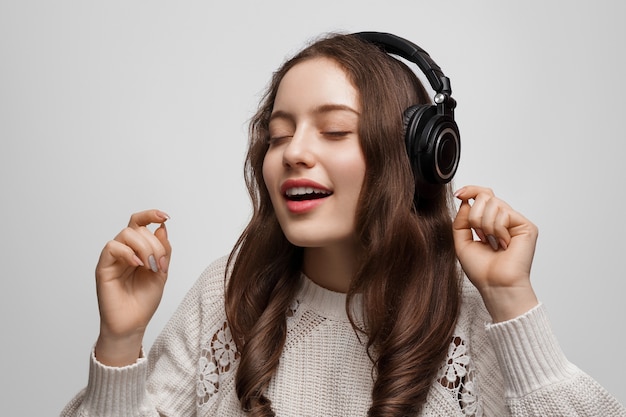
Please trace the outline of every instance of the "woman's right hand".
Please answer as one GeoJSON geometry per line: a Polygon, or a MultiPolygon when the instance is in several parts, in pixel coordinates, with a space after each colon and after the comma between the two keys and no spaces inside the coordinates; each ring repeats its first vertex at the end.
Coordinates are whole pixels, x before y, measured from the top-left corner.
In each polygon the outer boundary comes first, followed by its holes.
{"type": "Polygon", "coordinates": [[[95,349],[97,361],[110,366],[124,366],[134,363],[140,356],[144,332],[160,302],[166,280],[171,254],[171,247],[167,237],[165,222],[170,217],[160,210],[147,210],[132,215],[129,224],[111,241],[106,244],[100,256],[96,269],[96,284],[100,316],[100,333],[95,349]],[[151,224],[161,224],[153,233],[146,227],[151,224]]]}

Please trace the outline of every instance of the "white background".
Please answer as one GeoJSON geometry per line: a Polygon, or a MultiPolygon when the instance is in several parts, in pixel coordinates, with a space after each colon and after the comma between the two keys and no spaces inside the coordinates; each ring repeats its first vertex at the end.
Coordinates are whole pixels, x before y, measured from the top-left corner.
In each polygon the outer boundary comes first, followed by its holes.
{"type": "Polygon", "coordinates": [[[147,347],[207,263],[228,252],[250,216],[242,175],[247,123],[273,70],[311,38],[324,32],[371,30],[394,32],[424,47],[452,80],[464,150],[456,185],[474,183],[489,186],[541,228],[533,272],[535,290],[547,306],[555,331],[568,357],[626,404],[624,355],[626,306],[623,262],[626,228],[623,214],[625,133],[623,129],[626,87],[624,53],[626,2],[605,0],[504,2],[500,1],[331,1],[299,2],[121,1],[94,2],[86,1],[0,1],[0,224],[1,415],[56,415],[67,401],[86,384],[89,353],[99,331],[93,272],[101,247],[125,225],[132,212],[156,206],[173,216],[168,226],[175,253],[164,299],[148,330],[147,347]]]}

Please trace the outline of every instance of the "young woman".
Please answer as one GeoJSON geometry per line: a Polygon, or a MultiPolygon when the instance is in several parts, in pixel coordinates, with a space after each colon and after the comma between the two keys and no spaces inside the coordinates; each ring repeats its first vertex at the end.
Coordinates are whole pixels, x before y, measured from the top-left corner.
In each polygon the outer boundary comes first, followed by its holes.
{"type": "Polygon", "coordinates": [[[536,227],[486,188],[468,185],[452,194],[449,185],[425,185],[415,179],[404,144],[404,110],[417,103],[428,103],[427,94],[411,70],[376,46],[353,35],[334,35],[313,43],[277,70],[251,126],[245,176],[254,207],[253,217],[228,258],[217,260],[202,274],[145,358],[141,347],[144,331],[160,301],[171,255],[165,223],[169,216],[155,209],[134,214],[128,226],[104,247],[96,272],[101,321],[100,334],[91,357],[88,386],[65,408],[63,415],[275,416],[546,415],[626,415],[626,410],[591,378],[567,361],[557,343],[529,281],[537,233],[536,227]],[[461,201],[458,212],[453,214],[453,196],[461,201]],[[152,223],[162,224],[153,234],[145,227],[152,223]]]}

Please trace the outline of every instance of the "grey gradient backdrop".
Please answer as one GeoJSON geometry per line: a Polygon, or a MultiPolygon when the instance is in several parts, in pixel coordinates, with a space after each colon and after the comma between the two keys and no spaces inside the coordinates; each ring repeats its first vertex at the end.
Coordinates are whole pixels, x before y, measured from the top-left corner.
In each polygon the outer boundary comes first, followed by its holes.
{"type": "Polygon", "coordinates": [[[489,186],[539,226],[540,236],[533,272],[535,290],[548,309],[557,335],[568,357],[626,403],[626,392],[623,388],[626,304],[623,266],[625,225],[623,211],[626,68],[624,53],[626,2],[605,0],[569,2],[435,1],[337,1],[297,2],[122,1],[95,2],[26,0],[0,2],[0,225],[1,415],[54,415],[87,381],[88,355],[99,329],[93,272],[101,247],[125,225],[131,212],[156,206],[170,213],[169,231],[175,252],[163,301],[151,324],[145,341],[148,347],[206,264],[228,252],[249,217],[249,205],[242,178],[247,123],[274,68],[311,38],[326,31],[380,30],[398,33],[424,47],[452,79],[463,143],[462,162],[455,185],[474,183],[489,186]]]}

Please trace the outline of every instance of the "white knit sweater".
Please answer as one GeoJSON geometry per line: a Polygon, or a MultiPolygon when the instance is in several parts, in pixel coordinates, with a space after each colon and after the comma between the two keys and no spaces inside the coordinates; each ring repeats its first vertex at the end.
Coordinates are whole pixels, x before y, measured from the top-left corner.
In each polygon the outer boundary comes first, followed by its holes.
{"type": "MultiPolygon", "coordinates": [[[[422,414],[426,416],[626,416],[626,410],[598,384],[566,359],[552,333],[543,306],[538,306],[520,317],[504,323],[492,324],[478,293],[470,283],[464,284],[462,308],[446,360],[432,386],[422,414]]],[[[234,378],[238,357],[224,313],[224,283],[225,257],[208,267],[188,294],[155,343],[148,356],[127,367],[115,368],[102,365],[91,355],[88,385],[63,409],[62,416],[245,416],[235,393],[234,378]]],[[[303,276],[302,286],[288,316],[288,333],[280,364],[267,392],[277,416],[365,416],[371,402],[372,366],[363,344],[358,340],[345,311],[345,295],[325,290],[303,276]]]]}

